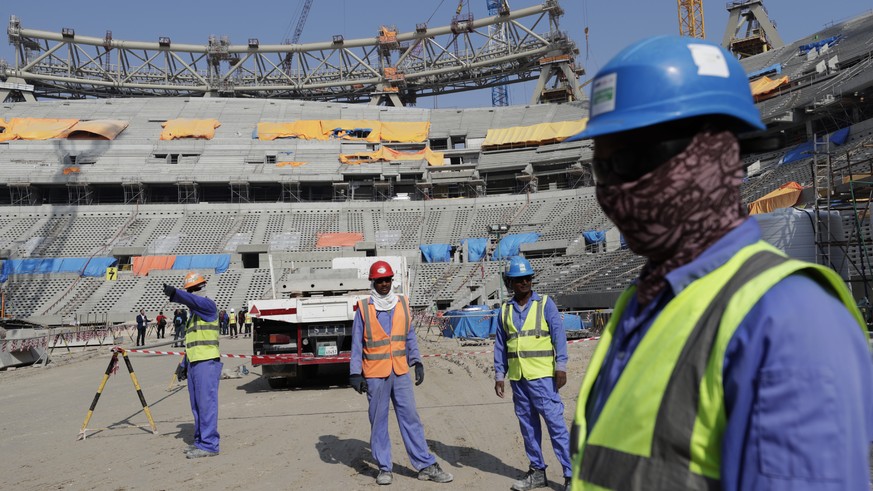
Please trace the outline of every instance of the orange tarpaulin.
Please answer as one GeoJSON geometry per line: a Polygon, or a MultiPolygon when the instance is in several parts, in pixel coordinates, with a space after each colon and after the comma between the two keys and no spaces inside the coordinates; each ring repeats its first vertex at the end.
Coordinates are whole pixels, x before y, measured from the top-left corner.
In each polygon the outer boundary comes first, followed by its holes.
{"type": "Polygon", "coordinates": [[[430,166],[442,166],[444,163],[444,152],[435,152],[428,148],[415,152],[402,152],[387,147],[383,147],[378,150],[371,152],[361,152],[350,154],[340,154],[339,159],[341,163],[352,165],[377,162],[427,160],[430,166]]]}
{"type": "Polygon", "coordinates": [[[162,123],[163,130],[160,136],[160,140],[170,140],[184,138],[193,138],[212,139],[215,133],[215,129],[221,126],[220,122],[215,119],[173,119],[162,123]]]}
{"type": "Polygon", "coordinates": [[[56,138],[61,138],[66,134],[67,130],[77,123],[78,119],[56,119],[34,118],[12,118],[8,121],[0,120],[0,137],[0,141],[23,140],[44,140],[56,138]]]}
{"type": "Polygon", "coordinates": [[[80,121],[69,129],[64,136],[69,139],[92,139],[113,140],[130,125],[127,121],[117,120],[91,120],[89,121],[80,121]]]}
{"type": "Polygon", "coordinates": [[[777,79],[770,79],[767,75],[749,83],[752,95],[756,97],[770,92],[780,87],[789,83],[789,76],[784,76],[777,79]]]}
{"type": "Polygon", "coordinates": [[[81,169],[77,166],[70,166],[72,167],[67,167],[63,169],[63,174],[66,175],[73,173],[79,173],[81,169]]]}
{"type": "Polygon", "coordinates": [[[782,186],[776,190],[768,194],[749,204],[749,214],[752,215],[772,212],[777,209],[791,207],[795,205],[800,197],[803,187],[796,182],[792,181],[782,186]]]}
{"type": "Polygon", "coordinates": [[[488,129],[482,147],[518,144],[542,144],[559,142],[584,130],[587,124],[588,118],[583,118],[579,120],[538,124],[534,125],[503,128],[488,129]]]}
{"type": "Polygon", "coordinates": [[[287,138],[291,137],[308,140],[326,140],[329,138],[322,134],[321,122],[317,120],[305,120],[293,122],[262,122],[258,123],[257,128],[258,139],[262,141],[270,141],[279,138],[287,138]]]}
{"type": "Polygon", "coordinates": [[[317,239],[316,248],[327,247],[352,247],[357,243],[363,240],[363,233],[347,232],[349,233],[317,233],[317,239]]]}
{"type": "Polygon", "coordinates": [[[293,122],[259,122],[257,128],[258,139],[264,141],[290,137],[308,140],[320,140],[324,141],[332,139],[354,140],[375,143],[384,141],[389,142],[418,143],[426,141],[430,122],[383,122],[375,120],[301,120],[293,122]]]}
{"type": "Polygon", "coordinates": [[[152,270],[171,270],[176,260],[176,255],[167,255],[165,256],[136,256],[132,258],[133,264],[133,272],[135,276],[146,276],[152,270]]]}
{"type": "Polygon", "coordinates": [[[284,167],[288,166],[293,167],[297,167],[301,166],[306,165],[306,162],[294,161],[284,161],[280,162],[277,162],[275,165],[278,167],[284,167]]]}

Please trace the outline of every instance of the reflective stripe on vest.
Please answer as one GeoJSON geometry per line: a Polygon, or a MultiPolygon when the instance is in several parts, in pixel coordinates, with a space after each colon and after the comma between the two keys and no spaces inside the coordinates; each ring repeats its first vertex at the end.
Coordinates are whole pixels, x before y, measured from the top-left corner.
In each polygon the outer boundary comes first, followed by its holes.
{"type": "Polygon", "coordinates": [[[514,324],[512,312],[513,307],[511,302],[506,302],[502,307],[502,324],[507,336],[506,346],[508,361],[508,368],[507,379],[516,381],[522,379],[531,380],[554,376],[555,364],[554,349],[549,328],[544,318],[544,309],[549,297],[544,295],[537,301],[531,300],[531,306],[520,331],[514,324]]]}
{"type": "Polygon", "coordinates": [[[725,351],[737,328],[751,309],[772,286],[792,274],[802,271],[837,295],[863,326],[851,295],[837,274],[828,268],[787,258],[781,251],[760,241],[742,249],[726,264],[688,286],[668,304],[655,320],[629,361],[591,431],[587,436],[586,410],[590,394],[625,306],[635,292],[632,286],[621,296],[592,359],[582,384],[571,434],[571,449],[573,453],[573,489],[718,489],[720,485],[721,445],[726,422],[722,376],[725,351]]]}
{"type": "Polygon", "coordinates": [[[217,319],[211,322],[207,322],[201,319],[197,314],[193,313],[188,322],[185,335],[186,355],[189,362],[194,362],[204,360],[217,358],[220,356],[219,343],[219,323],[217,319]]]}
{"type": "Polygon", "coordinates": [[[364,326],[362,358],[362,365],[363,375],[368,378],[386,378],[393,372],[398,375],[403,375],[409,371],[408,367],[406,342],[410,328],[411,318],[407,301],[404,295],[399,295],[398,303],[393,310],[391,335],[386,334],[377,317],[375,306],[366,300],[358,301],[358,309],[361,313],[364,326]]]}

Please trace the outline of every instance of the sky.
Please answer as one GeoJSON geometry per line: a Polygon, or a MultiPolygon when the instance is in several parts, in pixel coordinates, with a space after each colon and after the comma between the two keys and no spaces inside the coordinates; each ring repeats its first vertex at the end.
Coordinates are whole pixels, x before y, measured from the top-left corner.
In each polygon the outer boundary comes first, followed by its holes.
{"type": "MultiPolygon", "coordinates": [[[[47,0],[24,2],[0,1],[0,17],[7,25],[11,15],[17,16],[24,28],[58,32],[65,27],[71,27],[80,35],[102,37],[110,29],[115,40],[154,41],[164,35],[179,43],[206,44],[209,35],[228,36],[233,44],[245,44],[250,37],[258,38],[262,44],[278,44],[291,35],[302,0],[268,1],[212,0],[208,2],[185,0],[113,1],[99,0],[47,0]]],[[[560,25],[578,45],[580,54],[576,61],[587,70],[582,80],[589,78],[623,47],[637,40],[653,35],[678,33],[677,2],[672,0],[559,0],[565,12],[560,25]],[[586,42],[584,31],[587,26],[590,31],[586,42]]],[[[427,21],[430,27],[449,25],[458,4],[456,0],[315,0],[301,38],[301,42],[329,41],[334,34],[341,34],[348,39],[374,36],[380,25],[396,25],[400,32],[413,31],[416,23],[427,21]]],[[[825,27],[873,10],[873,0],[763,0],[785,43],[790,43],[825,27]]],[[[490,90],[422,98],[417,103],[423,107],[482,107],[491,105],[490,90]]],[[[728,19],[725,1],[703,0],[707,38],[720,44],[728,19]]],[[[511,104],[528,104],[534,83],[511,85],[509,91],[511,104]]],[[[487,16],[486,0],[464,0],[476,19],[487,16]]],[[[1,43],[0,57],[13,65],[14,53],[11,44],[1,43]]],[[[537,0],[508,0],[512,9],[537,5],[537,0]]]]}

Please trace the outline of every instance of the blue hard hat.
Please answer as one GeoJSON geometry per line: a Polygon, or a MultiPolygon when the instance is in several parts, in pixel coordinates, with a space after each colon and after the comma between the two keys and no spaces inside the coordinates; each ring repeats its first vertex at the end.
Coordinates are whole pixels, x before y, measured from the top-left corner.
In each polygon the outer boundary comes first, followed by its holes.
{"type": "Polygon", "coordinates": [[[658,36],[638,42],[621,51],[598,72],[593,81],[592,88],[590,119],[585,130],[567,140],[572,141],[590,138],[698,116],[719,115],[731,117],[739,124],[733,129],[738,133],[766,128],[754,103],[746,73],[736,58],[717,44],[700,39],[676,36],[658,36]]]}
{"type": "Polygon", "coordinates": [[[519,277],[531,276],[534,274],[534,270],[528,260],[520,256],[513,256],[509,259],[509,263],[505,273],[506,277],[512,278],[519,277]]]}

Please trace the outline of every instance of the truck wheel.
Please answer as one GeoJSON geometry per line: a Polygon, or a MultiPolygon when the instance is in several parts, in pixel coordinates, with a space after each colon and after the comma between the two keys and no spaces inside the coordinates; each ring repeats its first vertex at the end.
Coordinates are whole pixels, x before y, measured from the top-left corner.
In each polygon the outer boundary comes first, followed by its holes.
{"type": "Polygon", "coordinates": [[[284,377],[275,377],[273,378],[268,378],[267,380],[270,388],[275,389],[279,389],[288,387],[288,379],[284,377]]]}

